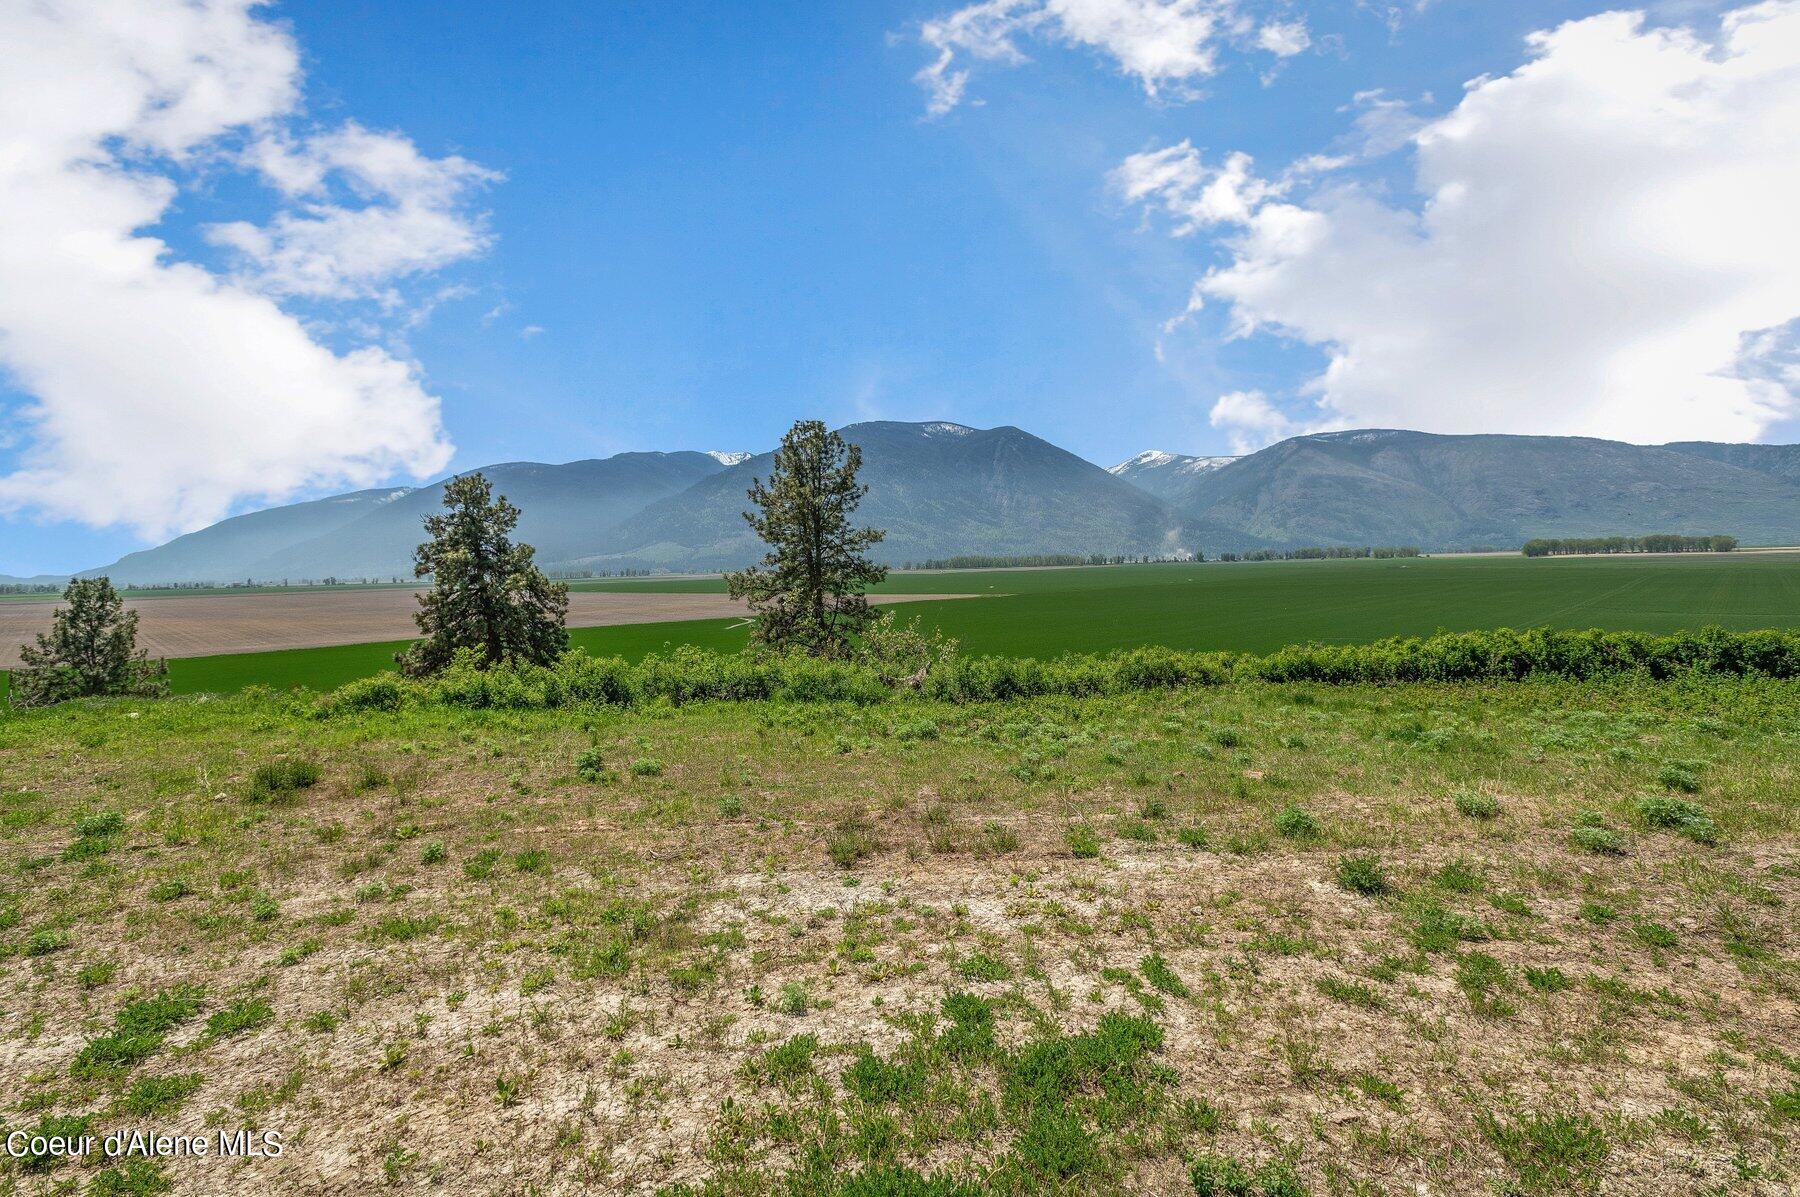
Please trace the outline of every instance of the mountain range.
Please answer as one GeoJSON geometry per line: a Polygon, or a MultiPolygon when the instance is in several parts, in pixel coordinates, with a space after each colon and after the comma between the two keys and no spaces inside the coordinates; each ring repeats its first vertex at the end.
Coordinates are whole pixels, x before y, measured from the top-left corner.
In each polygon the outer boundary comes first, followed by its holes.
{"type": "MultiPolygon", "coordinates": [[[[1800,542],[1800,446],[1689,442],[1647,447],[1586,437],[1448,436],[1398,430],[1360,430],[1299,436],[1242,457],[1197,457],[1152,450],[1105,470],[1016,427],[977,429],[945,421],[901,423],[876,420],[840,430],[862,450],[867,494],[857,518],[888,533],[875,555],[892,564],[970,554],[1013,556],[1054,554],[1162,556],[1318,545],[1412,545],[1428,551],[1517,546],[1529,538],[1670,532],[1731,534],[1748,544],[1800,542]]],[[[761,548],[741,516],[752,479],[768,476],[772,453],[633,452],[557,465],[515,461],[480,470],[522,512],[518,536],[538,547],[538,560],[552,570],[608,572],[630,569],[702,572],[740,566],[760,557],[761,548]]],[[[423,518],[441,505],[442,481],[427,487],[360,491],[241,515],[90,571],[129,584],[409,577],[423,518]]]]}

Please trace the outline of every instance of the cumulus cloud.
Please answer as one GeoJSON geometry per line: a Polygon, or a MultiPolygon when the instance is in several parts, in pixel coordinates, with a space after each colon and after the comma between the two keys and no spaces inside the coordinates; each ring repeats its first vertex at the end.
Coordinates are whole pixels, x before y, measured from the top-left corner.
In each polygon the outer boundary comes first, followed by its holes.
{"type": "Polygon", "coordinates": [[[254,142],[242,157],[276,187],[299,201],[299,209],[280,212],[266,227],[236,221],[209,228],[209,239],[235,252],[246,280],[275,294],[328,299],[375,298],[398,303],[392,281],[438,269],[484,250],[489,239],[479,220],[469,215],[465,205],[470,189],[496,180],[496,174],[458,156],[434,159],[421,154],[410,140],[399,134],[372,132],[353,122],[299,144],[271,135],[254,142]],[[335,181],[346,195],[342,202],[331,189],[335,181]]]}
{"type": "Polygon", "coordinates": [[[0,42],[9,48],[0,76],[0,368],[25,401],[8,414],[24,434],[12,472],[0,476],[0,508],[130,528],[149,538],[201,526],[250,501],[278,501],[310,488],[373,485],[401,471],[419,477],[442,469],[450,458],[436,399],[424,389],[415,365],[377,346],[334,351],[276,302],[287,294],[329,299],[387,296],[392,282],[477,252],[486,241],[479,224],[457,214],[458,198],[490,175],[464,160],[424,158],[404,137],[350,126],[308,137],[295,134],[302,79],[292,38],[261,15],[257,0],[41,0],[0,6],[0,42]],[[236,157],[298,203],[264,227],[232,222],[214,233],[238,254],[242,273],[227,277],[177,257],[153,231],[179,195],[178,179],[236,157]]]}
{"type": "Polygon", "coordinates": [[[1027,60],[1020,43],[1031,39],[1089,49],[1111,59],[1119,70],[1137,80],[1148,95],[1190,98],[1198,81],[1216,72],[1218,47],[1223,40],[1256,47],[1283,57],[1303,51],[1311,43],[1303,21],[1276,21],[1260,27],[1240,13],[1234,0],[984,0],[922,23],[919,36],[935,56],[914,78],[927,92],[929,113],[940,117],[965,101],[972,61],[1014,66],[1027,60]]]}
{"type": "Polygon", "coordinates": [[[1233,452],[1240,455],[1251,453],[1270,444],[1293,436],[1325,431],[1344,426],[1341,420],[1323,417],[1306,420],[1295,420],[1275,406],[1263,391],[1240,391],[1222,395],[1209,411],[1209,421],[1212,426],[1227,433],[1233,452]]]}
{"type": "MultiPolygon", "coordinates": [[[[1726,14],[1715,44],[1682,29],[1650,28],[1641,14],[1608,12],[1532,36],[1529,60],[1510,75],[1475,80],[1455,109],[1406,132],[1421,204],[1409,207],[1343,174],[1294,172],[1264,180],[1242,154],[1211,165],[1188,142],[1131,156],[1113,175],[1122,196],[1168,213],[1178,236],[1205,230],[1220,236],[1228,260],[1200,278],[1194,298],[1229,305],[1236,335],[1268,331],[1319,347],[1328,363],[1307,388],[1324,421],[1457,432],[1502,431],[1610,436],[1645,442],[1690,438],[1749,440],[1797,408],[1792,350],[1800,324],[1800,44],[1800,0],[1772,0],[1726,14]]],[[[1242,410],[1270,425],[1257,410],[1233,400],[1220,419],[1242,410]]]]}
{"type": "Polygon", "coordinates": [[[1311,38],[1304,20],[1269,22],[1258,31],[1257,44],[1263,49],[1282,58],[1290,57],[1302,53],[1311,47],[1311,38]]]}

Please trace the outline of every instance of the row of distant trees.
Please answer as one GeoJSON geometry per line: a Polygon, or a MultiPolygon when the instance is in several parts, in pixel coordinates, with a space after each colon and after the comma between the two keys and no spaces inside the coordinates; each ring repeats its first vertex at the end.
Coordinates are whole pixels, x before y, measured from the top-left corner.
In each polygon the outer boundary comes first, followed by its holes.
{"type": "Polygon", "coordinates": [[[1067,567],[1136,564],[1187,563],[1206,560],[1203,554],[1172,556],[1086,554],[1038,554],[1016,555],[966,554],[945,558],[908,562],[901,568],[929,570],[967,570],[1037,567],[1067,567]]]}
{"type": "Polygon", "coordinates": [[[1222,553],[1219,557],[1220,562],[1346,559],[1366,559],[1413,558],[1421,555],[1420,549],[1412,546],[1343,546],[1315,547],[1288,549],[1261,549],[1240,553],[1222,553]]]}
{"type": "Polygon", "coordinates": [[[1646,534],[1648,535],[1575,538],[1538,538],[1526,542],[1522,551],[1527,558],[1560,555],[1708,552],[1731,552],[1739,546],[1737,538],[1725,535],[1688,536],[1677,534],[1646,534]]]}

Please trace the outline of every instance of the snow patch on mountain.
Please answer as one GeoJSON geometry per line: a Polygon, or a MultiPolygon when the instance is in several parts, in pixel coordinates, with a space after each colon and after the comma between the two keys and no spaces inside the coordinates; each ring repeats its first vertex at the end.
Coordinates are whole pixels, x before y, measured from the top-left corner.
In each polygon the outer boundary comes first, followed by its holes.
{"type": "Polygon", "coordinates": [[[1118,475],[1134,469],[1158,468],[1176,460],[1177,455],[1153,449],[1144,451],[1129,460],[1108,468],[1108,472],[1118,475]]]}
{"type": "Polygon", "coordinates": [[[705,453],[727,467],[733,466],[749,459],[753,455],[748,452],[733,452],[710,450],[705,453]]]}

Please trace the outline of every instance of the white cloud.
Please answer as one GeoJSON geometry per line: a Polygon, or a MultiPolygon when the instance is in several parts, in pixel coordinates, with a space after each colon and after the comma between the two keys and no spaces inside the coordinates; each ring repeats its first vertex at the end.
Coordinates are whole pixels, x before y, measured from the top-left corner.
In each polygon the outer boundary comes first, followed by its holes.
{"type": "Polygon", "coordinates": [[[1249,41],[1279,55],[1304,49],[1307,38],[1303,22],[1269,25],[1252,40],[1254,25],[1237,16],[1233,0],[984,0],[922,23],[919,39],[936,55],[914,78],[928,92],[928,110],[934,117],[949,112],[966,99],[970,61],[1015,65],[1027,60],[1019,43],[1029,38],[1096,51],[1111,59],[1122,72],[1136,79],[1148,94],[1191,98],[1195,83],[1217,70],[1217,47],[1222,39],[1249,41]]]}
{"type": "Polygon", "coordinates": [[[374,485],[399,471],[421,476],[442,469],[450,458],[436,400],[424,390],[414,365],[374,346],[336,353],[274,302],[275,292],[337,297],[374,294],[388,282],[476,250],[482,237],[448,229],[457,194],[487,174],[459,159],[423,159],[404,138],[349,126],[296,143],[283,132],[300,104],[300,72],[295,44],[252,0],[42,0],[0,5],[0,43],[9,51],[0,74],[0,366],[28,401],[7,414],[26,431],[14,471],[0,477],[0,509],[128,527],[149,538],[205,525],[248,501],[278,501],[310,487],[374,485]],[[229,279],[177,258],[152,231],[178,196],[177,175],[216,163],[247,139],[249,161],[304,205],[260,230],[237,224],[223,238],[249,253],[250,277],[229,279]],[[361,209],[326,192],[334,180],[361,209]]]}
{"type": "Polygon", "coordinates": [[[1281,58],[1291,57],[1302,53],[1311,47],[1311,38],[1304,20],[1270,22],[1262,26],[1258,33],[1257,44],[1263,49],[1281,58]]]}
{"type": "Polygon", "coordinates": [[[1279,440],[1304,433],[1324,430],[1328,422],[1323,421],[1310,425],[1292,420],[1272,404],[1262,391],[1240,391],[1226,394],[1219,398],[1209,412],[1209,421],[1212,426],[1228,433],[1233,453],[1239,455],[1251,453],[1279,440]]]}
{"type": "Polygon", "coordinates": [[[1407,140],[1423,205],[1416,211],[1343,177],[1258,179],[1241,155],[1212,168],[1186,143],[1129,157],[1113,178],[1123,196],[1168,211],[1178,233],[1220,229],[1230,260],[1200,279],[1196,298],[1230,304],[1237,334],[1268,330],[1321,348],[1328,365],[1307,387],[1330,421],[1453,432],[1503,431],[1610,436],[1645,442],[1687,438],[1752,439],[1797,407],[1791,359],[1776,359],[1800,325],[1800,97],[1800,0],[1775,0],[1728,13],[1715,46],[1684,30],[1647,28],[1640,14],[1612,13],[1572,22],[1530,38],[1531,60],[1508,76],[1476,80],[1453,111],[1418,126],[1407,140]]]}
{"type": "Polygon", "coordinates": [[[397,303],[392,281],[435,270],[483,251],[490,241],[479,220],[466,213],[463,205],[471,188],[496,180],[498,175],[460,157],[427,158],[402,134],[372,132],[353,122],[298,145],[276,136],[253,141],[243,157],[277,187],[300,201],[300,210],[280,212],[266,228],[240,221],[214,225],[209,238],[238,254],[246,280],[274,294],[333,299],[378,298],[397,303]],[[328,188],[338,178],[352,203],[338,202],[328,188]]]}

